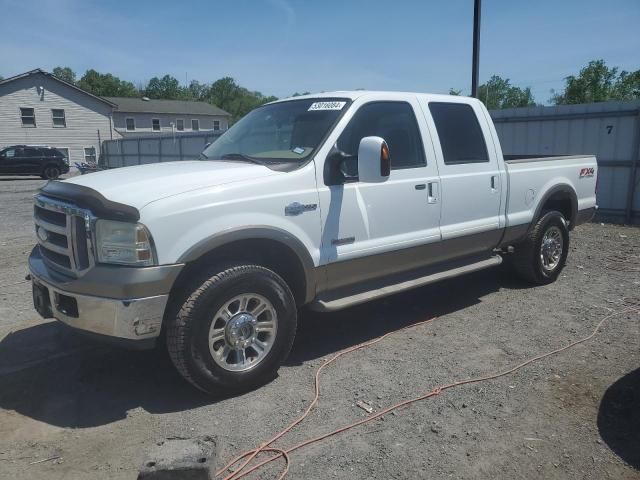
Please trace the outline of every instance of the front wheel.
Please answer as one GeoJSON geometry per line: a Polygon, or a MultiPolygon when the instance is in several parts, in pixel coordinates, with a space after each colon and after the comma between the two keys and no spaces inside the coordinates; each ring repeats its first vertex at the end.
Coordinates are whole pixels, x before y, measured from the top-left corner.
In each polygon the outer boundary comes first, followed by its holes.
{"type": "Polygon", "coordinates": [[[516,272],[523,278],[533,283],[541,285],[551,283],[555,281],[564,267],[568,253],[569,243],[569,234],[565,219],[559,211],[549,211],[539,219],[521,244],[517,245],[512,260],[512,264],[516,272]]]}
{"type": "Polygon", "coordinates": [[[206,275],[191,287],[191,293],[174,317],[168,319],[167,332],[167,345],[172,361],[182,376],[199,389],[211,394],[224,395],[240,393],[264,384],[275,376],[279,367],[289,354],[295,336],[297,321],[297,312],[294,298],[287,284],[274,272],[256,265],[241,265],[228,268],[214,275],[206,275]]]}

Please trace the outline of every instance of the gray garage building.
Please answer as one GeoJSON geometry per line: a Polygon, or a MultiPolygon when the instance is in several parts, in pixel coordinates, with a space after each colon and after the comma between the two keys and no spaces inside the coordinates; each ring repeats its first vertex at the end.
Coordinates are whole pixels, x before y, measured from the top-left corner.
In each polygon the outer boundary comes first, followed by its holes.
{"type": "Polygon", "coordinates": [[[600,218],[623,223],[640,223],[640,106],[640,101],[625,101],[543,107],[544,106],[490,111],[502,145],[504,154],[555,155],[591,154],[597,156],[599,166],[597,199],[600,218]]]}
{"type": "Polygon", "coordinates": [[[123,137],[179,133],[222,131],[228,128],[231,116],[228,112],[206,102],[200,102],[176,100],[162,100],[144,98],[104,97],[110,102],[116,105],[113,115],[114,129],[123,137]]]}

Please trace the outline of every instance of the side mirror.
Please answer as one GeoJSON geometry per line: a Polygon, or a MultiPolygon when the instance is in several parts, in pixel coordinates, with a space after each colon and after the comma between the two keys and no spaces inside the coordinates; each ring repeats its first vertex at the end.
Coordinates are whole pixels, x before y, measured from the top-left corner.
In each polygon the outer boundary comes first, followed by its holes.
{"type": "Polygon", "coordinates": [[[358,154],[358,171],[359,181],[370,183],[378,183],[386,181],[390,175],[390,153],[388,145],[383,138],[375,136],[362,138],[359,145],[358,154]]]}

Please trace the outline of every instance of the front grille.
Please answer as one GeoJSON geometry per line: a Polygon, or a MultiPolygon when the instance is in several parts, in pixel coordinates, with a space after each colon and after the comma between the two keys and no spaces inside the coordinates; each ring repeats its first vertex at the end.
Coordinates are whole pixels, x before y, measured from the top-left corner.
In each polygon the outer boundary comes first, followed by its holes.
{"type": "Polygon", "coordinates": [[[36,195],[34,202],[34,215],[36,234],[42,255],[49,265],[63,272],[74,276],[78,276],[88,269],[92,264],[91,245],[88,228],[91,218],[90,212],[79,208],[71,204],[50,198],[43,195],[36,195]]]}

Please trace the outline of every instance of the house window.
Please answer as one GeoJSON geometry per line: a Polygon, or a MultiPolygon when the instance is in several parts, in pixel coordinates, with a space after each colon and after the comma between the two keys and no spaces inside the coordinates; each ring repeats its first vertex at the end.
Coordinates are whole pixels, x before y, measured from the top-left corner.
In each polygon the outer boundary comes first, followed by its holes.
{"type": "Polygon", "coordinates": [[[192,130],[195,131],[199,131],[199,120],[197,119],[192,119],[191,122],[192,130]]]}
{"type": "Polygon", "coordinates": [[[154,118],[153,120],[152,118],[152,130],[155,131],[159,131],[161,130],[160,125],[160,119],[158,119],[154,118]]]}
{"type": "Polygon", "coordinates": [[[33,108],[20,108],[22,125],[26,127],[36,127],[35,113],[33,108]]]}
{"type": "Polygon", "coordinates": [[[95,147],[85,147],[84,150],[84,159],[85,163],[96,164],[96,151],[95,147]]]}
{"type": "Polygon", "coordinates": [[[176,127],[177,131],[184,131],[184,119],[177,119],[176,122],[176,127]]]}
{"type": "Polygon", "coordinates": [[[135,120],[134,118],[126,118],[126,130],[129,131],[136,131],[135,120]]]}
{"type": "Polygon", "coordinates": [[[66,127],[66,123],[65,110],[63,109],[52,109],[52,113],[53,125],[55,127],[66,127]]]}
{"type": "Polygon", "coordinates": [[[218,120],[214,120],[213,123],[213,130],[216,131],[220,130],[220,121],[218,120]]]}

